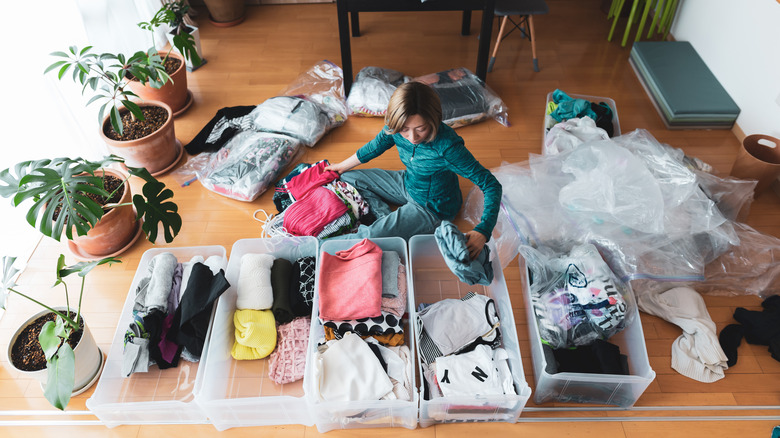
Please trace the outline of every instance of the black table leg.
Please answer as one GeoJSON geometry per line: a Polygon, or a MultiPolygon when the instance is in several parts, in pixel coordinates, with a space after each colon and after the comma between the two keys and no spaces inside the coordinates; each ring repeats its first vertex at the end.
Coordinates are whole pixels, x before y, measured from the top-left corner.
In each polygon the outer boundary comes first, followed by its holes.
{"type": "Polygon", "coordinates": [[[479,39],[478,52],[476,71],[477,76],[484,81],[486,80],[490,43],[492,36],[492,24],[493,26],[495,0],[485,0],[485,4],[483,10],[481,28],[479,39]]]}
{"type": "Polygon", "coordinates": [[[350,13],[351,17],[351,21],[352,37],[360,37],[359,12],[355,11],[350,13]]]}
{"type": "Polygon", "coordinates": [[[346,0],[337,0],[337,10],[340,46],[341,52],[343,75],[344,73],[344,83],[345,95],[348,95],[352,84],[353,79],[349,25],[348,14],[346,0]]]}
{"type": "Polygon", "coordinates": [[[463,36],[470,35],[470,28],[472,12],[471,10],[465,10],[463,11],[462,20],[462,28],[461,33],[463,36]]]}

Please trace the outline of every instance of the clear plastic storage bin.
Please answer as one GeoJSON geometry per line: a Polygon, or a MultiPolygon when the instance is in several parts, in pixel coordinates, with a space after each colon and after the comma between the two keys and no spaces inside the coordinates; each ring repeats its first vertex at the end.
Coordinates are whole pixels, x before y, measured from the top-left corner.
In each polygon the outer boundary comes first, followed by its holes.
{"type": "MultiPolygon", "coordinates": [[[[506,350],[509,356],[509,367],[512,373],[516,395],[461,397],[444,397],[428,400],[424,400],[423,380],[420,376],[420,399],[419,422],[421,426],[426,427],[436,423],[457,422],[486,422],[493,421],[516,422],[531,394],[531,390],[525,379],[512,307],[497,252],[491,249],[494,278],[490,285],[469,285],[460,281],[446,265],[433,235],[418,235],[411,238],[409,243],[410,253],[411,276],[414,292],[414,309],[421,303],[432,303],[449,298],[460,298],[470,291],[490,297],[495,301],[501,322],[502,347],[506,350]]],[[[418,353],[418,369],[422,377],[422,363],[418,353]]]]}
{"type": "MultiPolygon", "coordinates": [[[[317,429],[322,432],[338,429],[377,427],[405,427],[411,429],[416,428],[418,406],[417,391],[412,391],[414,400],[382,400],[339,402],[323,402],[319,400],[316,384],[313,374],[315,354],[318,342],[324,338],[324,329],[318,318],[319,300],[319,276],[318,278],[313,311],[304,387],[311,403],[317,429]]],[[[396,251],[400,256],[401,262],[407,267],[407,286],[409,282],[409,261],[405,241],[398,237],[370,239],[383,250],[396,251]]],[[[351,239],[349,240],[325,240],[320,247],[321,254],[326,253],[333,255],[338,251],[349,249],[361,240],[351,239]]],[[[413,367],[415,362],[415,351],[414,336],[411,323],[404,326],[406,344],[410,350],[410,358],[413,367]]],[[[415,302],[412,289],[408,286],[408,315],[412,315],[411,305],[415,302]]],[[[412,372],[412,387],[416,388],[416,375],[412,372]]],[[[317,272],[319,272],[322,259],[320,255],[317,272]]]]}
{"type": "MultiPolygon", "coordinates": [[[[621,135],[621,131],[615,101],[611,98],[595,96],[567,93],[567,95],[574,99],[584,99],[595,103],[605,102],[611,109],[613,113],[613,117],[612,121],[614,130],[612,137],[616,137],[621,135]]],[[[550,102],[553,102],[552,91],[547,94],[545,107],[542,139],[544,145],[544,140],[550,128],[558,122],[549,115],[546,110],[550,102]]]]}
{"type": "Polygon", "coordinates": [[[204,257],[217,256],[223,258],[223,268],[226,262],[226,250],[222,245],[178,248],[156,248],[148,250],[143,254],[129,290],[106,361],[105,367],[93,394],[86,402],[87,408],[109,427],[125,424],[159,424],[204,423],[208,421],[206,415],[195,402],[196,395],[203,383],[203,375],[199,367],[207,359],[209,348],[208,333],[199,363],[180,360],[178,367],[162,370],[152,365],[147,372],[133,374],[125,379],[122,374],[124,335],[132,320],[132,311],[138,282],[147,275],[149,263],[154,256],[166,252],[174,254],[180,263],[188,261],[198,255],[204,257]]]}
{"type": "Polygon", "coordinates": [[[636,304],[632,308],[633,314],[624,330],[609,338],[609,342],[618,346],[621,353],[627,356],[630,375],[598,374],[565,372],[550,374],[545,371],[547,363],[543,350],[536,317],[531,303],[530,286],[525,262],[521,254],[518,259],[522,280],[528,323],[531,349],[536,386],[534,390],[534,401],[538,404],[550,401],[614,405],[625,408],[631,407],[639,398],[654,379],[655,373],[650,366],[640,318],[636,304]]]}
{"type": "Polygon", "coordinates": [[[313,425],[313,418],[304,396],[303,380],[284,384],[277,384],[268,377],[269,357],[257,360],[235,360],[231,355],[231,349],[235,340],[233,317],[236,309],[238,281],[242,256],[246,254],[269,254],[277,258],[284,258],[293,262],[301,257],[312,256],[317,257],[318,240],[313,237],[275,237],[264,239],[244,239],[236,241],[231,250],[226,276],[231,286],[218,300],[213,320],[209,353],[205,366],[203,384],[196,400],[216,428],[221,431],[232,427],[294,424],[313,425]]]}

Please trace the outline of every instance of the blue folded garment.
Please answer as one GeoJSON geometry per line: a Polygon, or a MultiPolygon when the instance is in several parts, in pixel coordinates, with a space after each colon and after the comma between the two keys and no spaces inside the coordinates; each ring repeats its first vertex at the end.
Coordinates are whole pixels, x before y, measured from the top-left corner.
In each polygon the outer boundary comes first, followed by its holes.
{"type": "Polygon", "coordinates": [[[493,269],[490,260],[490,252],[489,248],[486,244],[483,249],[476,259],[471,260],[466,245],[466,236],[451,222],[443,220],[439,227],[435,230],[434,235],[436,242],[443,257],[447,265],[450,269],[461,281],[471,285],[477,284],[488,285],[493,281],[493,269]]]}

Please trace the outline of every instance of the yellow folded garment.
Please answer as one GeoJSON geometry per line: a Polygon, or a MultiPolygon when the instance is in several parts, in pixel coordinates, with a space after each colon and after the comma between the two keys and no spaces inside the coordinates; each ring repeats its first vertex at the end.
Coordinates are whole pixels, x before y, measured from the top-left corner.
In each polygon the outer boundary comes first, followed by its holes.
{"type": "Polygon", "coordinates": [[[234,318],[235,336],[236,340],[230,354],[237,360],[247,360],[260,359],[265,357],[272,353],[276,346],[277,340],[277,331],[274,316],[272,310],[264,310],[240,309],[235,311],[234,318]]]}

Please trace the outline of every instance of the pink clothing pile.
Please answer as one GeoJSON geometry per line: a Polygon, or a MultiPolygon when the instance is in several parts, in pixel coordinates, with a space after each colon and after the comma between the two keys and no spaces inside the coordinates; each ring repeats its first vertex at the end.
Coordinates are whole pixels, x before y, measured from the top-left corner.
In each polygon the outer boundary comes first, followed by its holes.
{"type": "Polygon", "coordinates": [[[380,316],[382,300],[382,251],[379,246],[367,239],[363,239],[348,250],[337,251],[334,256],[323,252],[321,260],[321,268],[318,272],[319,290],[319,318],[326,320],[348,320],[380,316]]]}
{"type": "Polygon", "coordinates": [[[306,193],[303,199],[298,200],[285,210],[283,221],[284,227],[290,234],[298,236],[318,236],[327,225],[348,212],[348,208],[342,200],[333,192],[323,187],[316,187],[306,193]]]}
{"type": "Polygon", "coordinates": [[[289,323],[278,326],[278,343],[275,351],[270,355],[269,366],[269,378],[278,384],[283,384],[293,382],[302,379],[304,375],[311,317],[301,317],[295,319],[289,323]]]}
{"type": "Polygon", "coordinates": [[[333,181],[339,178],[338,172],[323,170],[330,164],[324,160],[305,170],[290,180],[287,184],[287,188],[293,200],[300,200],[313,189],[320,187],[333,181]]]}

